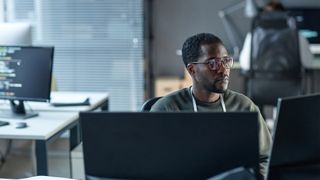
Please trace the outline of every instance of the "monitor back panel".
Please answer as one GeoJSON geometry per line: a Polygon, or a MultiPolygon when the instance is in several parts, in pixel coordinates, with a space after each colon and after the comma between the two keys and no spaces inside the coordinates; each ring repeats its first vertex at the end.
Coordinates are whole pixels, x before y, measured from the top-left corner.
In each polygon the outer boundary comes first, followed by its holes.
{"type": "Polygon", "coordinates": [[[233,168],[241,166],[256,168],[258,165],[258,150],[257,113],[160,113],[138,112],[140,113],[127,112],[107,113],[109,112],[95,113],[80,113],[80,115],[83,137],[83,144],[85,167],[86,175],[102,177],[144,179],[203,179],[233,168]]]}
{"type": "Polygon", "coordinates": [[[278,108],[278,115],[274,133],[273,132],[274,140],[270,163],[271,167],[291,165],[294,164],[305,163],[317,161],[320,162],[320,112],[319,108],[320,102],[320,94],[314,95],[304,96],[292,98],[284,98],[279,101],[278,108]]]}

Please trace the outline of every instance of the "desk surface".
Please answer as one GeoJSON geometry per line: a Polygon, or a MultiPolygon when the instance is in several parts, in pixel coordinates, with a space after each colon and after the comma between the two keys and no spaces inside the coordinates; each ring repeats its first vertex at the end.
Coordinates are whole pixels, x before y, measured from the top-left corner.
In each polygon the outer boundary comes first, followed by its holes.
{"type": "Polygon", "coordinates": [[[74,112],[39,112],[39,116],[23,120],[7,119],[2,119],[10,123],[9,125],[0,127],[0,139],[13,139],[36,140],[44,140],[48,139],[63,128],[74,121],[78,119],[78,113],[74,112]],[[20,129],[17,129],[16,126],[18,122],[27,122],[28,127],[20,129]]]}
{"type": "Polygon", "coordinates": [[[309,69],[314,69],[315,70],[320,69],[320,58],[315,58],[317,59],[313,60],[312,68],[309,69]]]}
{"type": "MultiPolygon", "coordinates": [[[[1,118],[0,120],[9,121],[10,125],[0,127],[0,139],[13,139],[36,140],[47,140],[62,129],[78,119],[78,111],[88,111],[95,108],[105,102],[108,98],[107,93],[83,92],[52,92],[51,96],[54,97],[65,98],[86,97],[90,97],[90,106],[84,106],[62,107],[56,107],[52,106],[48,103],[38,102],[30,102],[28,103],[32,108],[35,111],[39,113],[39,116],[23,120],[19,119],[9,119],[1,118]],[[25,122],[28,124],[28,128],[17,129],[16,126],[18,122],[25,122]]],[[[0,104],[0,109],[9,109],[8,103],[0,104]]]]}
{"type": "MultiPolygon", "coordinates": [[[[312,66],[311,68],[307,68],[307,69],[314,70],[320,70],[320,57],[316,57],[312,62],[312,66]]],[[[233,66],[232,69],[239,69],[241,68],[240,63],[239,61],[235,61],[233,66]]]]}
{"type": "MultiPolygon", "coordinates": [[[[82,99],[89,98],[90,102],[90,106],[71,106],[55,107],[50,104],[51,103],[43,102],[25,102],[26,109],[28,109],[28,104],[34,110],[39,112],[40,111],[52,111],[56,112],[58,111],[71,112],[88,111],[95,108],[108,99],[108,95],[107,93],[95,92],[74,92],[62,91],[59,91],[55,92],[51,92],[51,101],[59,100],[64,99],[66,102],[69,98],[72,102],[78,99],[82,99]]],[[[10,105],[9,106],[9,101],[6,101],[1,104],[0,105],[0,109],[9,109],[10,105]]]]}
{"type": "Polygon", "coordinates": [[[68,99],[76,101],[78,99],[82,99],[89,98],[90,104],[90,106],[83,106],[55,107],[49,104],[50,103],[33,102],[29,102],[30,106],[35,109],[39,111],[70,111],[72,112],[77,111],[75,112],[84,111],[90,111],[90,110],[95,108],[108,99],[108,95],[107,93],[95,92],[75,92],[59,91],[57,92],[51,92],[51,101],[55,101],[56,100],[58,101],[62,99],[68,100],[68,99]]]}
{"type": "MultiPolygon", "coordinates": [[[[23,179],[24,180],[74,180],[72,179],[59,177],[47,176],[33,176],[35,177],[31,177],[23,179]]],[[[12,179],[6,179],[0,178],[0,180],[14,180],[12,179]]]]}

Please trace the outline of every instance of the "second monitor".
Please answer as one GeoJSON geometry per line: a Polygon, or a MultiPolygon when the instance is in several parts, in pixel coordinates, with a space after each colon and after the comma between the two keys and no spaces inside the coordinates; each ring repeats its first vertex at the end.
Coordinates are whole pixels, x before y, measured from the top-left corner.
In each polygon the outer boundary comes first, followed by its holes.
{"type": "Polygon", "coordinates": [[[7,113],[1,112],[1,116],[26,118],[35,116],[37,113],[26,112],[23,101],[49,101],[50,97],[51,80],[52,72],[54,47],[37,47],[15,46],[0,46],[0,99],[9,99],[12,111],[7,113]]]}
{"type": "Polygon", "coordinates": [[[320,94],[316,94],[314,95],[309,95],[294,97],[280,99],[278,105],[278,115],[275,126],[275,129],[273,133],[274,141],[270,158],[269,171],[268,179],[306,179],[307,176],[316,179],[320,179],[320,113],[319,109],[320,99],[320,94]]]}

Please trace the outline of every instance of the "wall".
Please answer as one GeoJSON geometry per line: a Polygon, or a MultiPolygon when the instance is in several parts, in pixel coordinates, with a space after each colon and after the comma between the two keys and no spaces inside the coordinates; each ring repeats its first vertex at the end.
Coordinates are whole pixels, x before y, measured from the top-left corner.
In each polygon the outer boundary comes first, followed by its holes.
{"type": "MultiPolygon", "coordinates": [[[[181,57],[176,54],[176,51],[181,49],[183,42],[191,35],[201,32],[209,32],[215,34],[221,38],[229,48],[230,44],[221,20],[218,15],[219,10],[234,4],[240,1],[234,0],[226,0],[222,1],[212,0],[154,0],[153,3],[152,21],[153,51],[152,55],[154,75],[157,76],[183,76],[183,65],[181,57]]],[[[236,18],[236,22],[241,25],[240,29],[245,32],[245,29],[249,27],[249,21],[243,17],[236,18]]],[[[241,10],[235,11],[235,15],[238,14],[242,15],[241,10]]]]}
{"type": "MultiPolygon", "coordinates": [[[[183,42],[191,35],[201,32],[209,32],[221,37],[230,53],[232,53],[231,49],[231,45],[224,28],[221,20],[218,15],[219,11],[225,8],[241,2],[241,0],[151,0],[152,11],[151,14],[151,47],[151,55],[150,53],[152,72],[152,77],[156,78],[160,76],[178,76],[182,77],[184,73],[184,68],[181,57],[176,54],[176,51],[181,49],[183,42]]],[[[246,18],[243,13],[243,8],[235,11],[231,15],[236,25],[244,38],[245,34],[250,30],[250,19],[246,18]]],[[[283,4],[287,7],[297,6],[312,7],[320,7],[320,0],[282,0],[283,4]]],[[[236,69],[232,74],[230,87],[241,92],[243,91],[242,80],[239,76],[239,73],[236,69]]],[[[264,4],[264,0],[255,0],[260,7],[264,4]]]]}

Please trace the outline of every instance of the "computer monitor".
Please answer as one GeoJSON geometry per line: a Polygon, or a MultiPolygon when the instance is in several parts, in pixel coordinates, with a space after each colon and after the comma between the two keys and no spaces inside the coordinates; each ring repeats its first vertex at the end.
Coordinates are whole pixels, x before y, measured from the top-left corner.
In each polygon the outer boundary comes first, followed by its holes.
{"type": "Polygon", "coordinates": [[[278,103],[278,113],[273,133],[274,142],[271,153],[269,168],[269,179],[277,179],[276,176],[283,171],[288,171],[293,168],[292,172],[298,173],[297,167],[302,167],[309,166],[308,170],[314,164],[318,164],[318,174],[320,174],[320,133],[320,113],[319,109],[320,99],[320,94],[313,95],[310,95],[280,99],[278,103]]]}
{"type": "Polygon", "coordinates": [[[290,14],[291,15],[295,17],[299,31],[303,36],[307,38],[310,43],[310,49],[313,54],[320,54],[320,24],[318,21],[320,18],[320,8],[289,8],[288,10],[290,14]]]}
{"type": "Polygon", "coordinates": [[[51,78],[52,74],[53,59],[54,47],[39,47],[17,46],[0,46],[0,99],[9,99],[12,111],[0,111],[0,117],[26,118],[36,116],[36,113],[26,112],[23,101],[49,101],[50,97],[51,78]]]}
{"type": "Polygon", "coordinates": [[[130,179],[206,179],[228,170],[241,166],[249,168],[257,169],[258,165],[258,118],[257,113],[250,112],[236,113],[199,113],[177,112],[168,113],[134,112],[81,112],[80,117],[83,141],[83,147],[85,170],[87,180],[91,177],[130,179]]]}
{"type": "Polygon", "coordinates": [[[22,46],[28,46],[32,45],[32,29],[30,24],[28,23],[0,23],[0,45],[15,46],[19,45],[22,46]]]}

